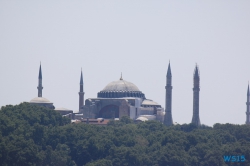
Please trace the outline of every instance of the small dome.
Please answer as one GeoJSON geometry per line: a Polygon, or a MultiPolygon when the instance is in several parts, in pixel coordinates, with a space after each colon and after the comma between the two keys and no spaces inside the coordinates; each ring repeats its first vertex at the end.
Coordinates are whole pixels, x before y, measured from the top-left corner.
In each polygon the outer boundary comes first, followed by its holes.
{"type": "Polygon", "coordinates": [[[135,120],[140,121],[144,121],[142,122],[148,121],[148,119],[144,117],[139,117],[135,120]]]}
{"type": "Polygon", "coordinates": [[[156,116],[154,115],[140,115],[139,118],[146,118],[148,120],[155,120],[156,118],[156,116]]]}
{"type": "Polygon", "coordinates": [[[130,82],[126,81],[122,79],[121,80],[115,81],[114,81],[110,83],[102,90],[103,92],[110,91],[115,91],[113,92],[121,91],[125,92],[126,91],[140,91],[137,86],[130,82]]]}
{"type": "Polygon", "coordinates": [[[63,111],[72,111],[68,109],[63,107],[59,107],[61,108],[55,108],[55,110],[57,110],[60,111],[58,110],[63,111]]]}
{"type": "Polygon", "coordinates": [[[48,100],[48,99],[41,97],[37,97],[33,98],[30,102],[31,103],[53,103],[48,100]]]}
{"type": "Polygon", "coordinates": [[[142,105],[161,105],[156,102],[152,100],[146,99],[144,101],[143,99],[142,105]]]}

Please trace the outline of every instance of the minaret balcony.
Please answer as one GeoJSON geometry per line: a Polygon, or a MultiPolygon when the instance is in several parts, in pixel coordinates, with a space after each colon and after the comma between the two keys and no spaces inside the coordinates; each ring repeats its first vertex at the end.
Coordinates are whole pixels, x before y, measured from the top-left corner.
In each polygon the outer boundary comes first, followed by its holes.
{"type": "Polygon", "coordinates": [[[164,87],[166,88],[164,89],[170,89],[174,88],[170,85],[168,85],[164,87]]]}

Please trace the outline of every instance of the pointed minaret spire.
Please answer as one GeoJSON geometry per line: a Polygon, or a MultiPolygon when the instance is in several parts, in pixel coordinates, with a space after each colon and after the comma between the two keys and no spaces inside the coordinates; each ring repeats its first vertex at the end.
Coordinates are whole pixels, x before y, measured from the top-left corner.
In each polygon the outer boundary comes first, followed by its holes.
{"type": "Polygon", "coordinates": [[[123,80],[122,75],[122,71],[121,74],[120,80],[123,80]]]}
{"type": "Polygon", "coordinates": [[[83,85],[83,79],[82,72],[82,68],[81,70],[81,74],[80,81],[80,85],[83,85]]]}
{"type": "Polygon", "coordinates": [[[42,74],[41,65],[41,61],[40,63],[39,74],[38,79],[42,79],[42,74]]]}
{"type": "Polygon", "coordinates": [[[80,84],[79,100],[79,113],[82,108],[83,105],[84,107],[84,96],[85,92],[84,94],[83,83],[84,85],[83,80],[82,69],[81,69],[80,84]]]}
{"type": "Polygon", "coordinates": [[[173,124],[172,115],[172,87],[173,89],[172,84],[172,76],[171,72],[170,61],[169,62],[168,69],[166,79],[166,83],[165,90],[166,88],[165,104],[165,109],[164,124],[167,126],[171,126],[173,124]]]}
{"type": "Polygon", "coordinates": [[[197,63],[194,71],[194,78],[198,78],[199,77],[199,73],[197,63]]]}
{"type": "Polygon", "coordinates": [[[39,73],[38,80],[38,88],[37,86],[38,92],[38,97],[42,97],[42,88],[43,90],[42,83],[42,75],[41,62],[40,63],[39,73]]]}
{"type": "Polygon", "coordinates": [[[194,83],[193,92],[193,112],[192,123],[193,123],[198,126],[200,126],[199,110],[199,99],[200,83],[200,78],[199,71],[197,63],[194,71],[194,75],[193,79],[194,83]]]}
{"type": "Polygon", "coordinates": [[[249,87],[249,83],[248,81],[248,85],[247,96],[249,96],[250,94],[249,87]]]}
{"type": "Polygon", "coordinates": [[[247,97],[246,108],[247,106],[246,111],[246,124],[249,125],[250,125],[250,97],[249,86],[249,82],[248,84],[247,95],[247,97]]]}
{"type": "Polygon", "coordinates": [[[170,61],[169,62],[167,74],[167,78],[168,76],[171,77],[172,76],[171,72],[170,61]]]}

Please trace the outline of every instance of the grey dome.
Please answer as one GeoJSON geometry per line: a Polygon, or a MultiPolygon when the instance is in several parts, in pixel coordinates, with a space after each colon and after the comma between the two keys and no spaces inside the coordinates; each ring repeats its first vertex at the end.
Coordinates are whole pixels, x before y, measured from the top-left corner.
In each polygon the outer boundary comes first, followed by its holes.
{"type": "Polygon", "coordinates": [[[104,98],[116,98],[131,97],[135,97],[145,99],[145,95],[139,90],[137,86],[130,82],[123,80],[121,76],[120,80],[116,81],[114,81],[110,83],[101,91],[97,94],[97,97],[104,98]]]}
{"type": "Polygon", "coordinates": [[[41,97],[37,97],[33,98],[30,102],[30,104],[42,106],[52,109],[54,109],[55,108],[52,102],[45,98],[41,97]]]}
{"type": "Polygon", "coordinates": [[[108,84],[102,91],[106,92],[107,91],[140,91],[137,86],[130,82],[126,81],[122,79],[123,80],[114,81],[108,84]]]}

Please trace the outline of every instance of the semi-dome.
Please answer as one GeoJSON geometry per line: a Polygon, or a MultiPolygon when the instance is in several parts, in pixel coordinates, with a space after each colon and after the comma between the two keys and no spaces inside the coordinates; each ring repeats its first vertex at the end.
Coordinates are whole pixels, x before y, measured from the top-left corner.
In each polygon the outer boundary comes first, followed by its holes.
{"type": "Polygon", "coordinates": [[[97,97],[106,98],[114,98],[131,97],[137,97],[145,99],[145,95],[140,91],[138,87],[134,84],[125,80],[124,81],[122,77],[121,76],[120,80],[111,82],[112,83],[107,84],[104,89],[97,94],[97,97]]]}
{"type": "Polygon", "coordinates": [[[147,99],[143,101],[142,104],[143,105],[156,105],[154,106],[161,105],[156,102],[152,100],[148,99],[147,99]]]}

